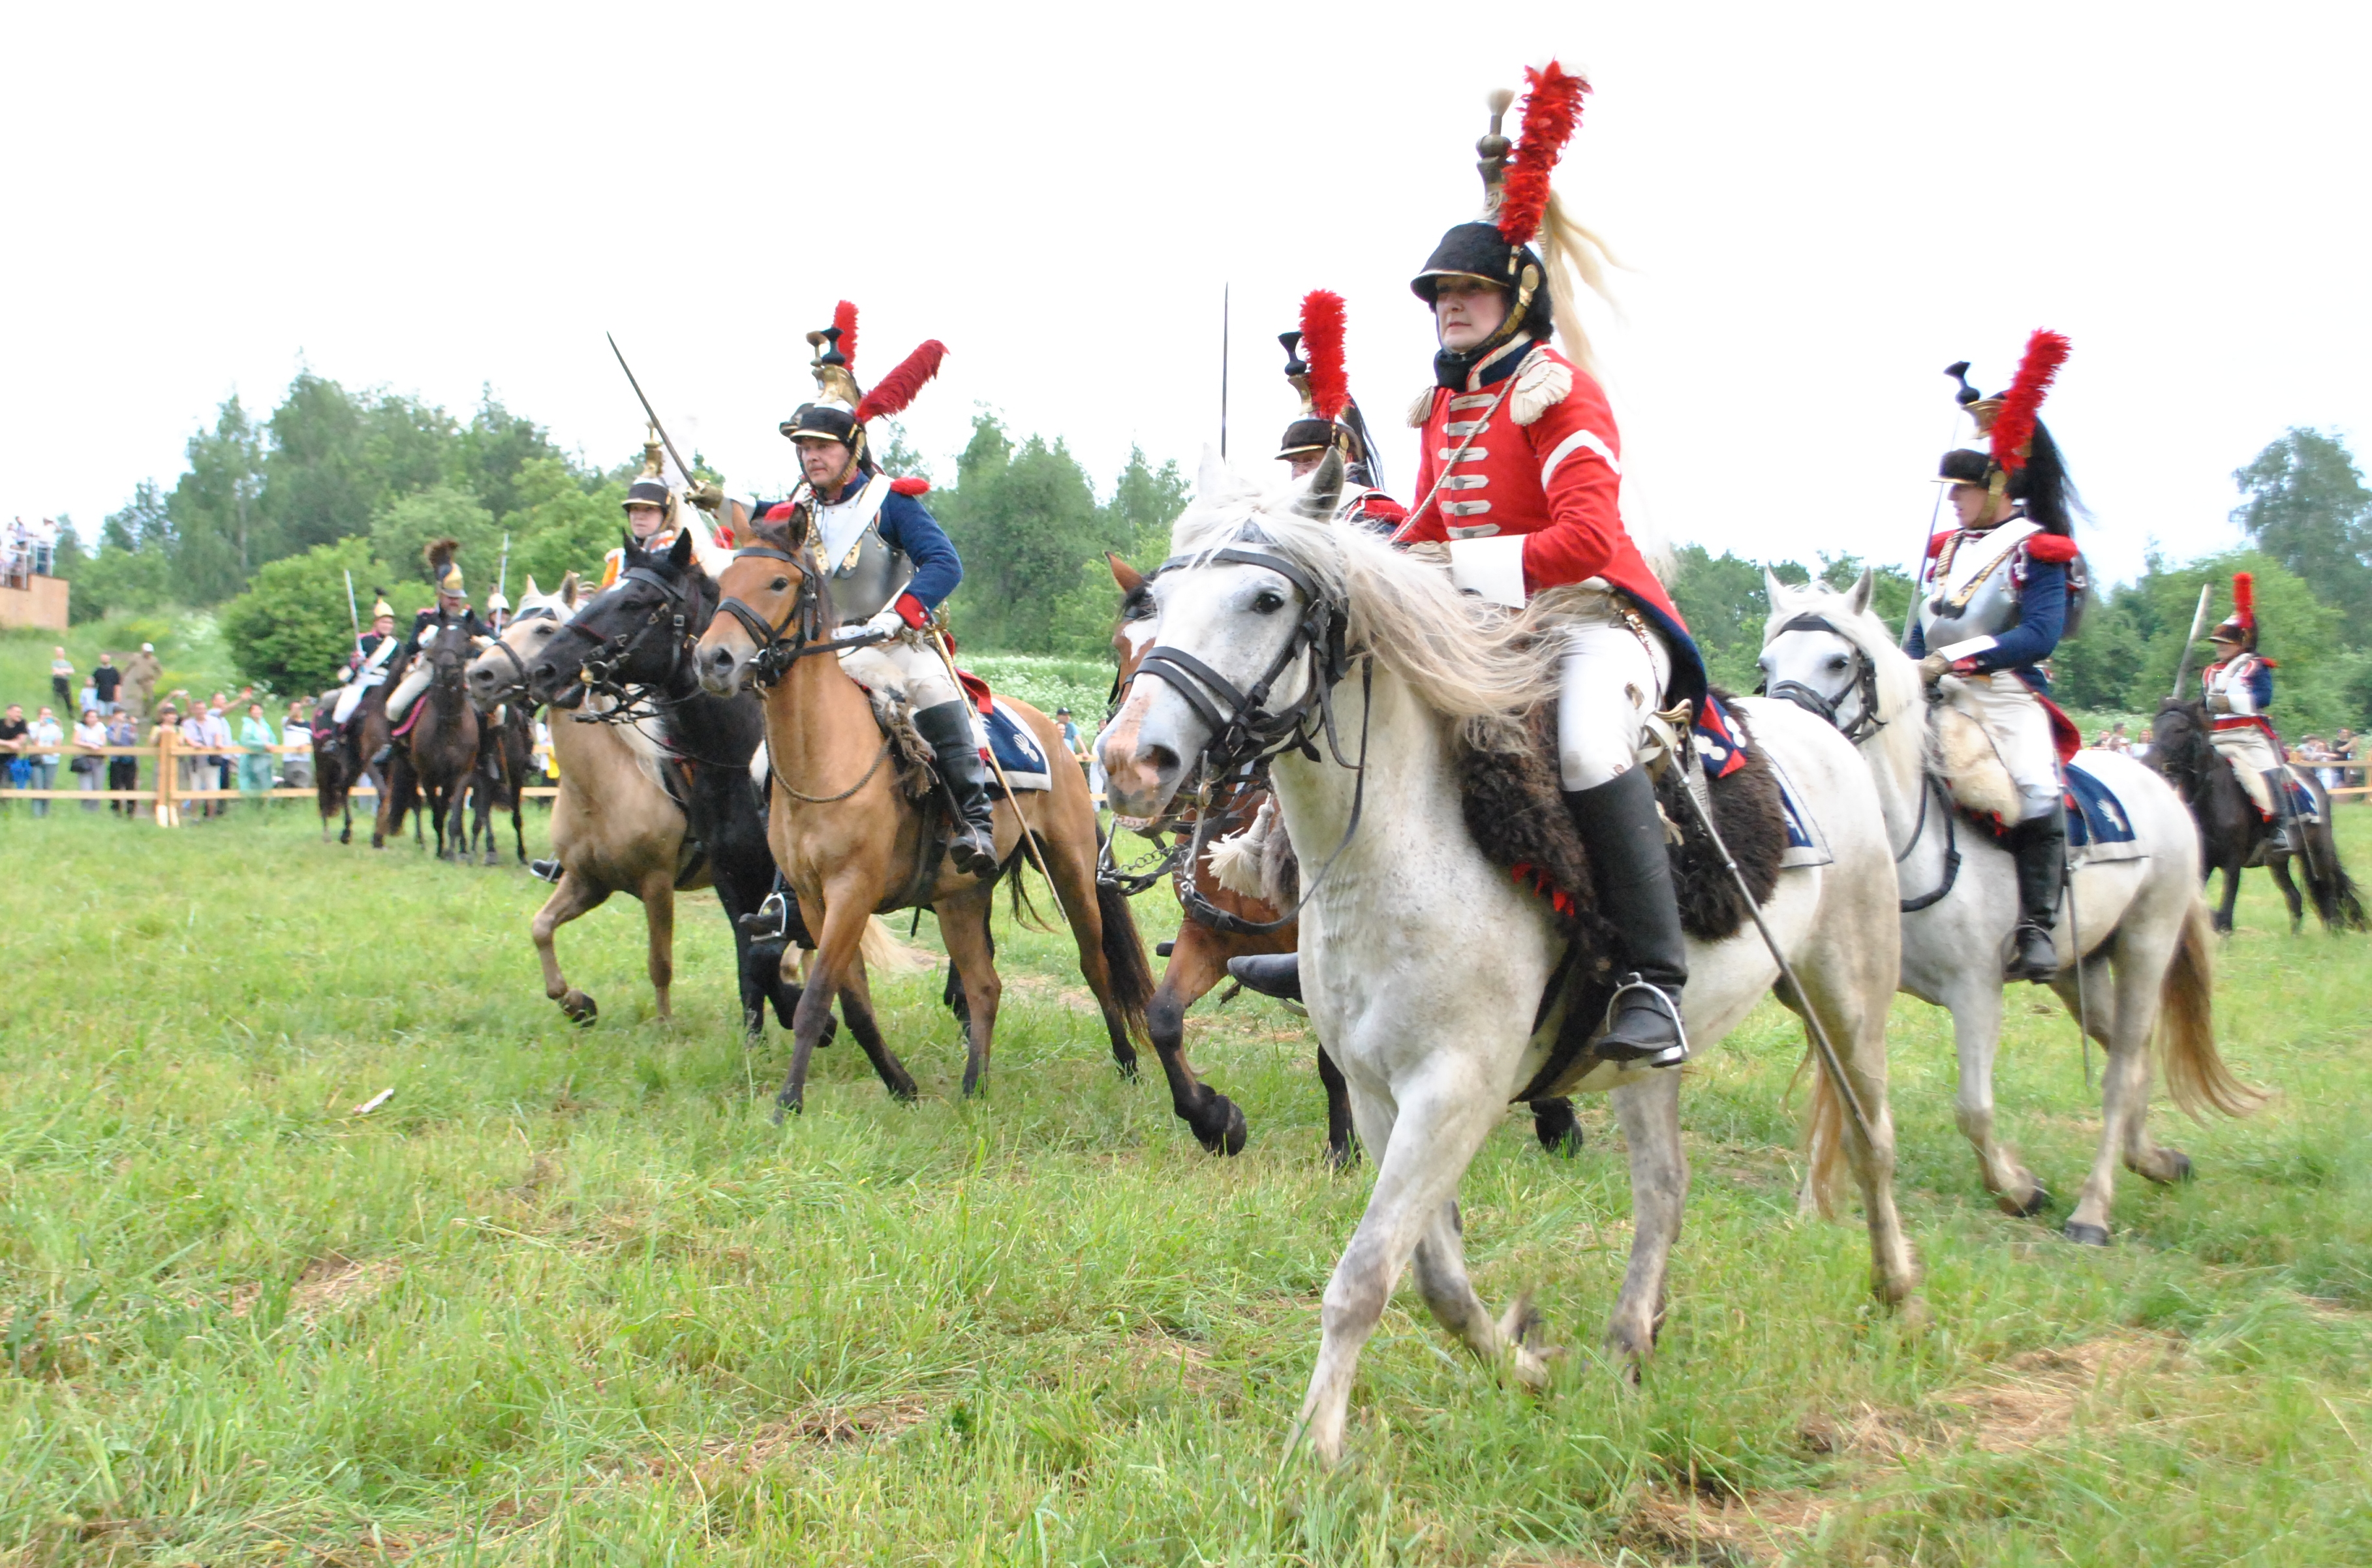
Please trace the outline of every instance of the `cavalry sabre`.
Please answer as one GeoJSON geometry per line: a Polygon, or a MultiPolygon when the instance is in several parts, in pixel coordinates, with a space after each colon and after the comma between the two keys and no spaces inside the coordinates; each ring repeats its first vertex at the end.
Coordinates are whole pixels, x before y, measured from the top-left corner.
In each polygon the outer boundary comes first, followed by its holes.
{"type": "Polygon", "coordinates": [[[354,591],[350,569],[343,573],[356,649],[358,655],[362,652],[357,604],[354,591]]]}
{"type": "Polygon", "coordinates": [[[2197,608],[2190,630],[2189,636],[2180,651],[2170,700],[2180,701],[2182,697],[2195,645],[2204,632],[2211,607],[2212,584],[2203,584],[2197,608]]]}
{"type": "Polygon", "coordinates": [[[674,446],[615,342],[613,335],[605,332],[605,336],[637,398],[643,407],[653,429],[657,431],[670,457],[674,459],[680,472],[688,483],[693,480],[692,470],[674,446]]]}

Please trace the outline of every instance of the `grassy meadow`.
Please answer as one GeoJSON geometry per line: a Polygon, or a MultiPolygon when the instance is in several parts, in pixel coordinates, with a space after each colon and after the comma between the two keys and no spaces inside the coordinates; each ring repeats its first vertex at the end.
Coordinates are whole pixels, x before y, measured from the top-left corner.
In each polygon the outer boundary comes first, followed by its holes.
{"type": "MultiPolygon", "coordinates": [[[[1695,1177],[1659,1357],[1632,1389],[1593,1353],[1628,1245],[1627,1173],[1604,1104],[1585,1101],[1586,1151],[1552,1160],[1513,1115],[1470,1175],[1463,1214],[1478,1285],[1494,1303],[1533,1286],[1567,1355],[1545,1397],[1525,1397],[1458,1352],[1404,1289],[1364,1359],[1347,1466],[1331,1476],[1280,1460],[1316,1348],[1319,1296],[1372,1173],[1329,1174],[1311,1042],[1296,1019],[1250,997],[1197,1012],[1193,1055],[1251,1120],[1240,1158],[1207,1157],[1173,1119],[1157,1073],[1122,1082],[1057,941],[1000,923],[1007,998],[989,1094],[959,1101],[960,1054],[933,973],[880,981],[885,1027],[924,1086],[919,1106],[890,1104],[851,1043],[820,1052],[803,1120],[769,1124],[786,1037],[748,1053],[735,1034],[727,934],[707,894],[680,904],[675,1021],[652,1021],[638,906],[622,898],[561,935],[563,963],[602,1006],[597,1028],[575,1029],[542,995],[525,924],[544,889],[523,875],[322,843],[302,810],[250,811],[170,833],[69,808],[37,823],[17,804],[0,821],[0,1565],[456,1562],[1592,1564],[2331,1564],[2372,1558],[2372,942],[2286,935],[2259,873],[2218,966],[2220,1038],[2241,1074],[2280,1093],[2249,1121],[2158,1125],[2198,1162],[2189,1186],[2122,1182],[2114,1248],[2083,1250],[2056,1239],[2096,1131],[2072,1025],[2025,993],[2014,1000],[1998,1087],[2008,1133],[2059,1198],[2043,1223],[2005,1217],[1984,1198],[1949,1109],[1955,1069],[1944,1016],[1899,1001],[1893,1039],[1902,1200],[1927,1271],[1928,1327],[1913,1333],[1869,1305],[1863,1232],[1795,1216],[1794,1033],[1772,1006],[1692,1066],[1683,1107],[1695,1177]]],[[[2346,853],[2372,873],[2372,809],[2342,809],[2346,853]]],[[[1139,904],[1149,941],[1177,922],[1165,890],[1139,904]]]]}

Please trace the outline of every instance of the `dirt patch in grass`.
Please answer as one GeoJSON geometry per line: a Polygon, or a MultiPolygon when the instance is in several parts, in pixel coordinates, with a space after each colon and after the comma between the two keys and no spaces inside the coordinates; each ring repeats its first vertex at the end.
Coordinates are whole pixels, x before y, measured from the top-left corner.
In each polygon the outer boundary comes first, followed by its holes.
{"type": "Polygon", "coordinates": [[[355,1310],[377,1297],[404,1270],[397,1260],[355,1260],[332,1252],[308,1264],[289,1295],[288,1316],[310,1327],[328,1318],[355,1310]]]}
{"type": "Polygon", "coordinates": [[[827,1404],[806,1407],[785,1420],[766,1423],[733,1437],[712,1439],[701,1446],[704,1468],[752,1470],[793,1454],[862,1443],[895,1435],[925,1421],[930,1407],[918,1399],[899,1399],[857,1405],[827,1404]]]}
{"type": "Polygon", "coordinates": [[[2071,1345],[2040,1350],[2015,1356],[1982,1385],[1940,1395],[1937,1402],[1967,1412],[1974,1421],[1968,1438],[1981,1452],[2013,1453],[2066,1435],[2078,1406],[2098,1388],[2133,1376],[2148,1376],[2173,1369],[2185,1356],[2180,1342],[2169,1336],[2119,1331],[2071,1345]]]}
{"type": "Polygon", "coordinates": [[[1739,1568],[1776,1562],[1811,1532],[1838,1504],[1805,1492],[1779,1492],[1715,1498],[1656,1492],[1631,1511],[1617,1537],[1622,1545],[1653,1561],[1739,1568]]]}

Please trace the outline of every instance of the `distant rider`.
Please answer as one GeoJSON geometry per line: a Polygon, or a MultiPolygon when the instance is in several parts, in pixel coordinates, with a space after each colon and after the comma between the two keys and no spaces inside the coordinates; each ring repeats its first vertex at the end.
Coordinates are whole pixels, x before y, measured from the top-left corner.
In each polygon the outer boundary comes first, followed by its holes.
{"type": "Polygon", "coordinates": [[[2203,695],[2211,714],[2211,740],[2218,753],[2227,760],[2261,817],[2274,825],[2277,843],[2286,844],[2282,792],[2288,774],[2269,714],[2273,698],[2273,661],[2257,653],[2258,626],[2254,610],[2252,574],[2234,574],[2235,611],[2209,633],[2216,658],[2202,671],[2203,695]]]}

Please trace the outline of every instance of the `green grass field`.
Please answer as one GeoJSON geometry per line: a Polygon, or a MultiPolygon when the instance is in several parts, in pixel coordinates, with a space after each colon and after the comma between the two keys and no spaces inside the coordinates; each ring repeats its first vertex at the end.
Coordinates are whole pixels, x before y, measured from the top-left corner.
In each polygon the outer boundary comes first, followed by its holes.
{"type": "MultiPolygon", "coordinates": [[[[1319,1295],[1371,1176],[1328,1174],[1310,1040],[1292,1017],[1250,1000],[1200,1009],[1193,1053],[1251,1118],[1240,1158],[1206,1157],[1172,1119],[1159,1081],[1121,1082],[1052,938],[1003,928],[1007,1002],[990,1094],[959,1101],[959,1054],[932,973],[881,983],[885,1026],[924,1087],[918,1107],[891,1105],[851,1044],[821,1052],[804,1120],[769,1125],[785,1037],[747,1054],[735,1034],[727,932],[705,894],[680,906],[676,1022],[651,1022],[637,907],[622,898],[562,935],[564,961],[603,1009],[582,1032],[542,998],[525,925],[543,889],[524,876],[321,843],[299,809],[165,831],[70,810],[37,824],[17,805],[0,816],[0,1563],[747,1562],[2323,1564],[2372,1562],[2372,943],[2284,933],[2260,874],[2218,969],[2221,1035],[2238,1071],[2280,1097],[2248,1122],[2159,1125],[2198,1162],[2188,1187],[2122,1182],[2110,1250],[2056,1240],[2096,1127],[2072,1026],[2023,993],[2015,1001],[1999,1089],[2006,1128],[2062,1203],[2043,1224],[1995,1213],[1951,1120],[1952,1058],[1942,1016],[1900,1002],[1893,1039],[1903,1201],[1925,1264],[1932,1324],[1914,1336],[1870,1307],[1859,1225],[1798,1221],[1789,1083],[1800,1046],[1771,1006],[1692,1067],[1683,1107],[1696,1179],[1659,1358],[1634,1391],[1591,1353],[1628,1245],[1625,1166],[1603,1102],[1584,1102],[1587,1151],[1555,1162],[1512,1116],[1467,1180],[1464,1216],[1479,1285],[1494,1303],[1533,1285],[1568,1356],[1545,1398],[1522,1396],[1459,1353],[1404,1290],[1364,1360],[1348,1466],[1330,1477],[1279,1459],[1315,1351],[1319,1295]]],[[[2372,809],[2343,809],[2346,853],[2372,871],[2372,809]]],[[[1149,940],[1176,924],[1166,891],[1140,904],[1149,940]]]]}

